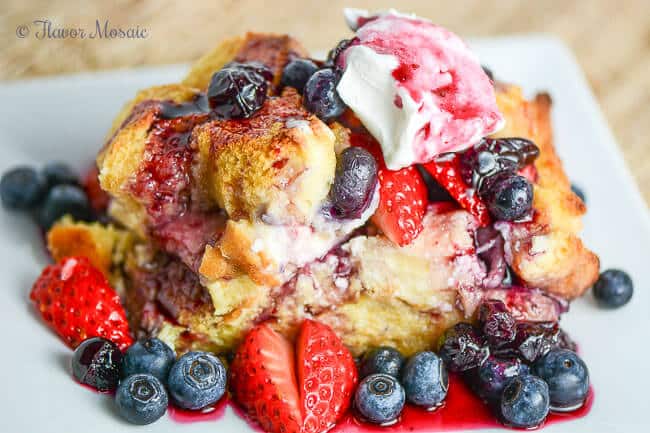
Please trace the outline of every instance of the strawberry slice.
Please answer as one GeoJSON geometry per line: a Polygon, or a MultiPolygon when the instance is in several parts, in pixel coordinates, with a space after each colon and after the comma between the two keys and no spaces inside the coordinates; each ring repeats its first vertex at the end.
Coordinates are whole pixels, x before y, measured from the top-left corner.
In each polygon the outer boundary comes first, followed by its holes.
{"type": "Polygon", "coordinates": [[[312,320],[304,320],[297,341],[297,363],[298,377],[304,417],[303,422],[303,433],[319,433],[329,430],[341,417],[348,409],[357,380],[357,372],[353,357],[341,341],[328,326],[312,320]]]}
{"type": "Polygon", "coordinates": [[[272,433],[278,432],[297,433],[301,432],[302,418],[299,395],[295,372],[293,347],[284,337],[276,332],[265,323],[254,328],[247,336],[237,352],[230,369],[230,383],[234,399],[246,410],[248,414],[260,424],[265,431],[272,433]]]}
{"type": "Polygon", "coordinates": [[[297,339],[295,352],[288,340],[276,332],[267,324],[258,325],[247,336],[237,352],[230,368],[230,384],[233,397],[268,433],[320,433],[329,430],[343,415],[349,407],[353,391],[357,381],[357,371],[352,356],[330,328],[317,322],[306,320],[302,325],[297,339]]]}
{"type": "Polygon", "coordinates": [[[458,155],[451,153],[439,157],[430,162],[422,165],[436,180],[440,185],[444,187],[457,202],[477,219],[480,226],[486,226],[490,224],[490,218],[487,207],[483,201],[478,196],[475,191],[466,184],[461,175],[460,170],[460,159],[458,155]]]}
{"type": "Polygon", "coordinates": [[[380,201],[372,220],[392,242],[401,246],[407,245],[415,239],[423,229],[422,224],[427,204],[427,191],[426,186],[415,166],[408,167],[395,171],[387,169],[378,142],[368,134],[352,134],[351,139],[352,145],[361,146],[370,152],[378,162],[378,178],[380,186],[380,201]]]}
{"type": "Polygon", "coordinates": [[[101,337],[111,340],[123,351],[133,343],[124,309],[116,292],[109,284],[102,272],[90,264],[86,257],[69,257],[61,260],[58,264],[46,267],[33,286],[30,297],[43,318],[48,324],[70,347],[75,348],[84,340],[91,337],[101,337]]]}

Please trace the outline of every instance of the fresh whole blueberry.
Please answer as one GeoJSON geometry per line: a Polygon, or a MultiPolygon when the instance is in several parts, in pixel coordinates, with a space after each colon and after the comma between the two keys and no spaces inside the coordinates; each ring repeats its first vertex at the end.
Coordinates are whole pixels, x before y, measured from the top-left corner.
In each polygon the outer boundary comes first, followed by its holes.
{"type": "Polygon", "coordinates": [[[75,185],[79,185],[79,179],[76,173],[72,169],[71,167],[64,163],[60,162],[55,162],[45,165],[42,170],[42,173],[47,182],[48,188],[52,188],[54,186],[64,184],[75,185]]]}
{"type": "Polygon", "coordinates": [[[174,351],[168,345],[156,338],[150,338],[145,340],[136,342],[128,348],[124,356],[122,371],[122,377],[127,377],[136,374],[143,373],[151,374],[157,378],[164,384],[166,383],[170,370],[176,359],[174,351]]]}
{"type": "Polygon", "coordinates": [[[529,367],[521,362],[518,358],[498,358],[491,356],[478,368],[472,378],[472,387],[479,396],[484,399],[490,401],[498,401],[505,386],[512,378],[529,373],[529,367]]]}
{"type": "Polygon", "coordinates": [[[441,358],[433,352],[425,351],[412,356],[406,363],[403,368],[402,377],[402,381],[408,401],[415,405],[427,408],[432,408],[440,405],[446,397],[448,389],[448,374],[445,366],[441,358]]]}
{"type": "Polygon", "coordinates": [[[72,359],[71,364],[73,376],[81,383],[88,385],[102,392],[113,390],[117,387],[120,377],[121,366],[123,355],[115,343],[100,337],[94,337],[84,340],[75,350],[72,359]]]}
{"type": "Polygon", "coordinates": [[[339,95],[336,89],[338,82],[338,77],[332,69],[321,69],[312,75],[307,82],[304,89],[303,99],[303,103],[306,109],[311,112],[324,121],[328,121],[343,114],[346,107],[339,95]]]}
{"type": "Polygon", "coordinates": [[[168,396],[162,383],[159,379],[152,375],[148,374],[136,374],[128,377],[120,383],[116,393],[115,399],[120,415],[132,424],[141,425],[145,425],[153,423],[165,414],[168,406],[168,396]]]}
{"type": "Polygon", "coordinates": [[[281,85],[293,87],[300,93],[304,92],[303,91],[306,83],[311,76],[318,70],[318,66],[311,60],[302,58],[298,58],[291,61],[284,67],[281,80],[281,85]]]}
{"type": "Polygon", "coordinates": [[[0,183],[0,196],[3,206],[8,209],[15,210],[28,210],[39,204],[43,198],[47,190],[47,183],[42,174],[31,168],[27,167],[17,167],[3,174],[0,183]]]}
{"type": "Polygon", "coordinates": [[[597,281],[593,287],[593,295],[600,306],[606,308],[618,308],[628,303],[632,297],[634,289],[632,280],[626,272],[618,269],[610,269],[601,273],[597,281]]]}
{"type": "Polygon", "coordinates": [[[538,360],[533,367],[533,373],[542,379],[547,383],[549,390],[550,405],[553,410],[564,411],[570,411],[579,408],[584,402],[587,396],[589,389],[589,373],[586,365],[582,359],[574,352],[566,349],[554,349],[538,360]]]}
{"type": "Polygon", "coordinates": [[[173,401],[181,408],[192,410],[197,410],[217,402],[224,395],[226,387],[226,371],[224,366],[218,358],[208,352],[189,352],[181,356],[171,368],[168,379],[168,388],[173,401]]]}
{"type": "Polygon", "coordinates": [[[502,393],[500,404],[501,415],[506,423],[515,427],[524,428],[532,428],[541,424],[549,413],[549,392],[547,384],[541,379],[532,375],[522,375],[512,378],[505,387],[502,393]]]}
{"type": "Polygon", "coordinates": [[[364,378],[359,384],[355,393],[354,403],[356,409],[363,418],[368,421],[375,424],[389,424],[396,421],[403,409],[405,402],[405,392],[403,388],[395,377],[384,374],[373,374],[364,378]]]}
{"type": "Polygon", "coordinates": [[[270,83],[273,79],[273,74],[267,67],[257,62],[240,63],[232,62],[227,64],[213,75],[207,91],[207,96],[211,110],[226,119],[235,118],[249,118],[262,107],[266,99],[270,83]]]}
{"type": "Polygon", "coordinates": [[[362,378],[372,374],[380,373],[390,375],[399,379],[401,369],[404,362],[404,358],[400,352],[394,348],[383,346],[371,350],[365,353],[361,361],[359,369],[359,376],[362,378]]]}
{"type": "Polygon", "coordinates": [[[449,370],[455,372],[462,372],[477,367],[482,364],[489,355],[490,351],[479,331],[470,324],[466,323],[459,323],[446,330],[441,339],[440,346],[438,354],[444,361],[449,370]]]}
{"type": "Polygon", "coordinates": [[[55,222],[65,215],[71,215],[74,219],[86,221],[92,220],[93,212],[86,194],[82,188],[72,185],[58,185],[50,189],[38,213],[38,220],[39,224],[44,230],[48,230],[55,222]]]}
{"type": "Polygon", "coordinates": [[[530,211],[532,206],[533,196],[533,189],[531,184],[525,177],[511,173],[504,172],[487,178],[479,191],[479,195],[485,202],[491,215],[498,221],[513,221],[525,217],[530,211]]]}
{"type": "Polygon", "coordinates": [[[344,149],[338,157],[334,181],[331,190],[331,199],[335,216],[343,219],[358,218],[369,204],[377,183],[377,164],[373,156],[363,148],[354,146],[344,149]]]}
{"type": "Polygon", "coordinates": [[[583,203],[586,203],[586,196],[584,190],[580,187],[575,184],[571,184],[571,189],[573,192],[575,194],[580,198],[583,203]]]}
{"type": "Polygon", "coordinates": [[[515,320],[508,310],[503,302],[499,300],[486,300],[479,305],[478,314],[478,322],[491,347],[500,347],[514,340],[516,333],[516,324],[515,320]]]}

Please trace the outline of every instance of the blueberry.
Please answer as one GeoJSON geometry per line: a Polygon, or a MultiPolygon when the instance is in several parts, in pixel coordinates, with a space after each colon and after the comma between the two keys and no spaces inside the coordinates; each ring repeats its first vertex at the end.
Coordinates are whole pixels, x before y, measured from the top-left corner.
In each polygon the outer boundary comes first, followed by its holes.
{"type": "Polygon", "coordinates": [[[397,380],[392,376],[384,374],[373,374],[364,378],[357,387],[354,400],[355,408],[364,419],[372,423],[379,424],[389,424],[395,421],[401,413],[405,403],[405,393],[404,389],[397,380]]]}
{"type": "Polygon", "coordinates": [[[48,230],[53,224],[63,216],[68,214],[77,220],[90,221],[94,215],[88,199],[84,190],[77,186],[69,185],[57,185],[52,188],[47,195],[38,213],[38,220],[39,224],[44,230],[48,230]]]}
{"type": "Polygon", "coordinates": [[[142,425],[150,424],[154,422],[164,415],[168,406],[168,396],[162,383],[155,376],[148,374],[136,374],[128,377],[120,383],[116,393],[115,399],[120,415],[133,424],[142,425]]]}
{"type": "Polygon", "coordinates": [[[540,378],[530,375],[523,375],[514,378],[505,386],[501,398],[500,405],[501,415],[506,423],[516,427],[525,428],[530,428],[535,427],[542,423],[546,417],[549,411],[549,392],[547,384],[540,378]]]}
{"type": "Polygon", "coordinates": [[[79,185],[79,179],[76,173],[67,164],[59,162],[55,162],[45,165],[42,170],[42,173],[46,180],[49,188],[58,185],[64,184],[75,185],[79,185]]]}
{"type": "Polygon", "coordinates": [[[504,346],[494,349],[493,353],[498,356],[505,357],[517,357],[526,362],[532,363],[547,353],[552,349],[561,345],[563,333],[556,322],[518,322],[516,325],[516,332],[515,339],[504,346]]]}
{"type": "Polygon", "coordinates": [[[496,347],[502,346],[514,340],[516,333],[515,320],[508,310],[503,302],[499,300],[487,300],[482,302],[478,309],[478,321],[486,338],[491,346],[496,347]]]}
{"type": "Polygon", "coordinates": [[[610,269],[601,273],[597,281],[593,287],[593,294],[599,305],[606,308],[618,308],[628,303],[632,297],[634,289],[632,280],[626,272],[616,269],[610,269]]]}
{"type": "Polygon", "coordinates": [[[303,92],[305,85],[309,78],[318,70],[318,67],[312,60],[299,58],[290,62],[284,67],[281,80],[281,84],[284,86],[288,86],[293,87],[301,93],[303,92]]]}
{"type": "Polygon", "coordinates": [[[75,349],[71,364],[73,376],[81,383],[86,384],[102,392],[112,390],[116,388],[119,382],[122,359],[123,357],[121,352],[115,343],[100,337],[94,337],[85,340],[75,349]]]}
{"type": "Polygon", "coordinates": [[[527,215],[531,209],[533,198],[533,188],[531,184],[525,177],[507,172],[502,172],[487,179],[479,191],[479,195],[485,202],[491,215],[497,220],[502,221],[513,221],[521,218],[527,215]]]}
{"type": "Polygon", "coordinates": [[[249,118],[262,107],[266,99],[270,83],[273,79],[273,74],[268,68],[260,63],[254,62],[242,63],[230,62],[212,76],[207,92],[210,107],[212,111],[224,118],[249,118]]]}
{"type": "Polygon", "coordinates": [[[47,186],[45,178],[34,169],[27,167],[17,167],[3,174],[0,183],[0,196],[3,206],[8,209],[17,210],[25,210],[30,209],[39,204],[46,192],[47,186]]]}
{"type": "Polygon", "coordinates": [[[151,374],[160,380],[163,384],[167,382],[167,378],[170,370],[176,359],[174,351],[168,345],[156,338],[151,338],[146,340],[137,342],[128,348],[124,356],[122,372],[122,377],[125,377],[140,373],[146,373],[151,374]]]}
{"type": "Polygon", "coordinates": [[[204,352],[189,352],[181,356],[171,368],[168,379],[168,388],[173,401],[182,408],[192,410],[197,410],[217,402],[224,394],[226,387],[226,369],[220,360],[212,354],[204,352]]]}
{"type": "Polygon", "coordinates": [[[432,408],[440,405],[446,397],[448,389],[448,374],[444,364],[441,358],[433,352],[426,351],[418,353],[410,358],[403,367],[402,378],[402,383],[404,387],[408,401],[416,405],[428,408],[432,408]]]}
{"type": "Polygon", "coordinates": [[[306,109],[314,114],[324,121],[328,121],[343,114],[346,107],[344,103],[338,94],[336,87],[338,83],[338,77],[332,69],[321,69],[312,75],[305,85],[303,99],[303,103],[306,109]]]}
{"type": "Polygon", "coordinates": [[[391,347],[382,346],[371,350],[365,353],[361,362],[359,369],[359,374],[362,378],[372,374],[380,373],[390,375],[399,378],[401,369],[404,362],[404,358],[399,351],[391,347]]]}
{"type": "Polygon", "coordinates": [[[472,388],[480,397],[489,401],[497,401],[500,397],[503,390],[506,385],[511,379],[520,375],[529,374],[529,369],[527,365],[522,363],[518,358],[506,358],[502,359],[491,356],[478,368],[472,378],[472,388]]]}
{"type": "Polygon", "coordinates": [[[566,349],[553,349],[535,363],[533,367],[534,374],[542,379],[548,384],[550,403],[552,409],[562,411],[568,411],[575,410],[583,404],[587,396],[589,388],[589,373],[586,365],[582,359],[574,352],[566,349]]]}
{"type": "Polygon", "coordinates": [[[480,366],[490,354],[489,348],[485,343],[484,339],[480,334],[478,330],[468,323],[459,323],[446,330],[441,339],[439,351],[439,355],[444,361],[450,371],[457,372],[465,371],[480,366]]]}
{"type": "Polygon", "coordinates": [[[583,189],[578,186],[575,184],[571,184],[571,189],[573,192],[575,194],[580,198],[582,202],[586,204],[586,197],[583,189]]]}
{"type": "Polygon", "coordinates": [[[344,39],[339,41],[335,47],[331,50],[328,53],[325,64],[329,67],[333,67],[334,68],[338,67],[338,62],[340,54],[348,48],[352,43],[352,39],[344,39]]]}
{"type": "Polygon", "coordinates": [[[358,218],[369,204],[377,183],[377,164],[374,158],[367,150],[357,146],[344,149],[338,157],[335,176],[331,191],[331,199],[335,216],[343,219],[358,218]]]}

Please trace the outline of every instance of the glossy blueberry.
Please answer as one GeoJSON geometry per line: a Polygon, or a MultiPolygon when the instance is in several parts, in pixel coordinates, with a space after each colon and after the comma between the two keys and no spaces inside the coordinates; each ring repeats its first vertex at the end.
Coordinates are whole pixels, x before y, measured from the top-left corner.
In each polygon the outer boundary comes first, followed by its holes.
{"type": "Polygon", "coordinates": [[[0,183],[0,196],[3,206],[8,209],[17,210],[25,210],[30,209],[40,203],[46,193],[47,187],[46,181],[42,174],[31,168],[27,167],[17,167],[3,174],[0,183]]]}
{"type": "Polygon", "coordinates": [[[93,212],[86,194],[82,188],[72,185],[58,185],[50,189],[38,213],[38,223],[44,230],[48,230],[55,222],[63,216],[69,214],[76,220],[90,221],[93,216],[93,212]]]}
{"type": "Polygon", "coordinates": [[[77,174],[73,171],[71,167],[64,163],[60,162],[55,162],[45,165],[42,170],[42,173],[46,180],[49,188],[54,186],[63,184],[78,185],[79,181],[77,174]]]}
{"type": "Polygon", "coordinates": [[[550,350],[559,346],[563,343],[562,337],[564,335],[556,322],[517,322],[515,339],[509,343],[493,350],[494,355],[502,357],[517,357],[526,362],[532,363],[550,351],[550,350]]]}
{"type": "Polygon", "coordinates": [[[197,410],[217,402],[224,394],[226,387],[226,371],[224,366],[218,358],[208,352],[189,352],[181,356],[171,368],[168,379],[168,387],[172,400],[181,408],[192,410],[197,410]]]}
{"type": "Polygon", "coordinates": [[[472,377],[472,387],[480,397],[489,401],[498,401],[505,386],[512,378],[529,373],[529,367],[521,362],[518,358],[505,358],[503,359],[490,356],[482,365],[478,367],[475,373],[472,377]]]}
{"type": "Polygon", "coordinates": [[[441,404],[446,397],[448,389],[448,375],[447,370],[441,358],[433,352],[426,351],[418,353],[410,358],[403,367],[402,378],[402,383],[404,387],[408,401],[416,405],[428,408],[432,408],[441,404]]]}
{"type": "Polygon", "coordinates": [[[122,377],[127,377],[134,374],[143,373],[152,374],[164,384],[166,383],[169,372],[176,359],[174,351],[168,345],[156,338],[151,338],[141,341],[139,341],[130,346],[124,355],[122,373],[122,377]]]}
{"type": "Polygon", "coordinates": [[[571,190],[584,202],[582,203],[586,203],[586,196],[584,190],[580,187],[575,184],[571,184],[571,190]]]}
{"type": "Polygon", "coordinates": [[[117,387],[120,377],[121,364],[123,356],[117,345],[110,341],[99,337],[95,337],[84,340],[75,350],[72,359],[71,364],[73,376],[81,383],[86,384],[102,392],[112,390],[117,387]]]}
{"type": "Polygon", "coordinates": [[[343,219],[358,218],[368,205],[377,184],[377,164],[373,156],[363,148],[354,146],[346,148],[338,157],[334,181],[331,190],[331,199],[335,216],[343,219]]]}
{"type": "Polygon", "coordinates": [[[312,61],[308,59],[299,58],[291,61],[284,67],[281,80],[281,85],[293,87],[300,93],[304,92],[303,91],[306,83],[311,76],[318,70],[318,66],[312,61]]]}
{"type": "Polygon", "coordinates": [[[521,218],[527,215],[531,210],[533,198],[533,189],[531,184],[525,177],[511,173],[503,172],[488,178],[484,183],[479,192],[479,196],[483,199],[487,206],[490,213],[496,220],[503,221],[513,221],[521,218]]]}
{"type": "Polygon", "coordinates": [[[444,361],[449,370],[455,372],[462,372],[477,367],[482,364],[489,355],[490,351],[479,331],[470,324],[466,323],[459,323],[446,330],[441,339],[440,346],[438,354],[444,361]]]}
{"type": "Polygon", "coordinates": [[[533,373],[542,379],[547,383],[549,390],[550,405],[552,409],[562,411],[568,411],[576,409],[583,404],[587,396],[589,388],[589,373],[586,365],[582,359],[574,352],[566,349],[554,349],[538,360],[533,367],[533,373]]]}
{"type": "Polygon", "coordinates": [[[244,63],[230,62],[212,76],[207,92],[207,96],[211,110],[224,118],[249,118],[262,107],[266,99],[270,83],[273,79],[273,74],[267,67],[257,62],[250,62],[244,63]]]}
{"type": "Polygon", "coordinates": [[[354,403],[356,409],[363,418],[368,421],[377,424],[389,424],[395,421],[401,413],[405,403],[405,392],[403,388],[395,377],[384,374],[373,374],[364,378],[359,384],[355,393],[354,403]]]}
{"type": "Polygon", "coordinates": [[[634,289],[632,280],[626,272],[618,269],[610,269],[601,273],[597,281],[593,287],[593,293],[596,300],[601,307],[610,308],[618,308],[628,303],[632,297],[634,289]]]}
{"type": "Polygon", "coordinates": [[[371,350],[365,353],[361,361],[359,369],[359,376],[363,378],[369,375],[378,373],[387,374],[397,378],[399,378],[401,369],[405,359],[399,351],[391,347],[382,346],[371,350]]]}
{"type": "Polygon", "coordinates": [[[161,381],[154,376],[149,374],[136,374],[128,377],[120,383],[116,393],[115,400],[120,415],[132,424],[143,425],[150,424],[154,422],[164,415],[168,406],[168,396],[161,381]]]}
{"type": "Polygon", "coordinates": [[[542,423],[546,417],[549,411],[549,395],[547,383],[535,376],[529,375],[523,375],[514,378],[506,385],[501,396],[500,407],[501,415],[506,423],[513,426],[521,428],[530,428],[535,427],[542,423]]]}
{"type": "Polygon", "coordinates": [[[346,107],[339,95],[336,89],[338,82],[338,77],[332,69],[321,69],[312,75],[307,82],[304,89],[303,99],[303,103],[306,109],[314,114],[324,121],[328,121],[343,114],[346,107]]]}
{"type": "Polygon", "coordinates": [[[486,300],[479,305],[478,314],[478,321],[484,334],[489,342],[490,346],[497,347],[502,346],[514,340],[516,333],[516,325],[515,320],[508,310],[503,302],[499,300],[486,300]]]}
{"type": "Polygon", "coordinates": [[[338,62],[340,54],[348,48],[352,43],[352,39],[343,39],[337,43],[337,44],[333,49],[329,51],[325,62],[326,66],[336,68],[338,67],[338,62]]]}

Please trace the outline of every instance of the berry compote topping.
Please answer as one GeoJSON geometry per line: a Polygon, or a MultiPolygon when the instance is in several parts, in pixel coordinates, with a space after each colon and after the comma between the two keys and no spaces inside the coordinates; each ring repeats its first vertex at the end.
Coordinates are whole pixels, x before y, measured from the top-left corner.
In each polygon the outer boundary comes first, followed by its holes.
{"type": "Polygon", "coordinates": [[[215,73],[212,77],[207,93],[210,108],[220,116],[227,119],[236,118],[248,118],[261,108],[266,99],[270,83],[273,79],[273,73],[263,64],[256,62],[241,63],[237,62],[231,62],[215,73]]]}

